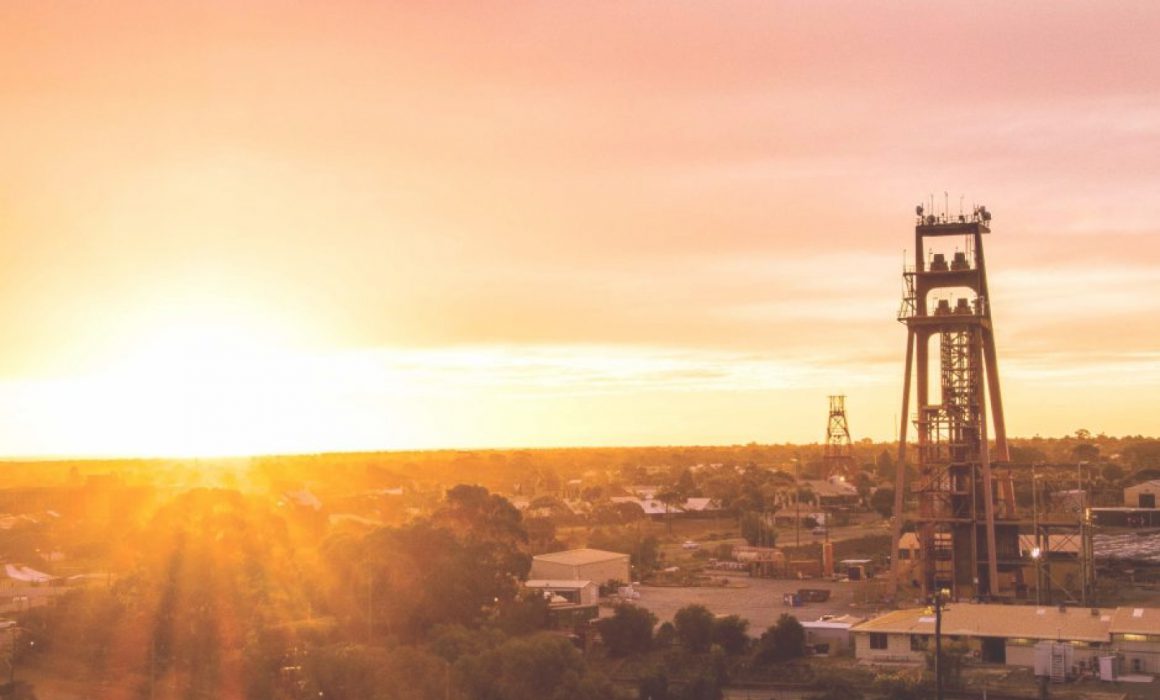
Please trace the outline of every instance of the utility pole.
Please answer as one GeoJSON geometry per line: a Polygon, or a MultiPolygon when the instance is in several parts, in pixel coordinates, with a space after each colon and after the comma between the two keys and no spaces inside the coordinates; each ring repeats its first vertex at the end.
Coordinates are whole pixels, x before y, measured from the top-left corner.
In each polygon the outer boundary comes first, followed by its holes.
{"type": "Polygon", "coordinates": [[[800,548],[800,457],[794,459],[795,467],[795,488],[794,492],[795,512],[795,546],[800,548]]]}
{"type": "Polygon", "coordinates": [[[1036,605],[1042,605],[1042,588],[1043,584],[1042,561],[1043,550],[1040,543],[1041,535],[1039,524],[1038,485],[1038,476],[1036,470],[1036,464],[1032,463],[1031,467],[1032,477],[1032,491],[1033,509],[1032,513],[1033,523],[1033,534],[1031,555],[1034,562],[1036,581],[1036,605]]]}
{"type": "Polygon", "coordinates": [[[936,700],[943,700],[942,658],[941,643],[942,591],[936,591],[934,597],[935,623],[935,652],[934,667],[936,679],[936,700]]]}

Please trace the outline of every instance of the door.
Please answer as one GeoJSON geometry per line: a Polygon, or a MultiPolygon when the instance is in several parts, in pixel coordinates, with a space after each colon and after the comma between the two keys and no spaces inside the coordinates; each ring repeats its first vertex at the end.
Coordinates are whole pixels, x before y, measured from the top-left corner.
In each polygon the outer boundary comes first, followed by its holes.
{"type": "Polygon", "coordinates": [[[1139,493],[1139,508],[1156,508],[1156,495],[1152,493],[1139,493]]]}
{"type": "Polygon", "coordinates": [[[988,663],[1006,664],[1006,656],[1005,651],[1006,639],[998,637],[982,637],[982,642],[981,657],[983,662],[988,663]]]}

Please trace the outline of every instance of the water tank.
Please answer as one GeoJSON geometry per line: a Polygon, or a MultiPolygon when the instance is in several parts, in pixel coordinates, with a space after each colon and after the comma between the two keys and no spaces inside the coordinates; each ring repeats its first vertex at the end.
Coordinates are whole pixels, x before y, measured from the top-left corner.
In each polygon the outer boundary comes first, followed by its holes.
{"type": "Polygon", "coordinates": [[[967,259],[965,252],[957,251],[954,255],[953,259],[951,263],[950,269],[955,271],[966,270],[970,270],[970,265],[967,259]]]}

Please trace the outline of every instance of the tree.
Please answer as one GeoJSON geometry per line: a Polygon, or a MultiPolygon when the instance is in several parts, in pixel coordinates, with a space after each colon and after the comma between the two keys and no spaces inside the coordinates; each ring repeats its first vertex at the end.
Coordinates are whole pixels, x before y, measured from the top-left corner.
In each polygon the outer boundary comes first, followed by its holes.
{"type": "Polygon", "coordinates": [[[653,640],[653,628],[657,620],[656,616],[647,610],[627,603],[616,605],[612,616],[598,621],[596,625],[603,641],[612,656],[619,657],[645,653],[650,650],[653,640]]]}
{"type": "Polygon", "coordinates": [[[559,550],[563,547],[556,537],[557,533],[556,524],[552,517],[530,517],[523,520],[528,539],[529,548],[532,553],[545,553],[559,550]]]}
{"type": "Polygon", "coordinates": [[[1011,445],[1009,448],[1009,454],[1012,463],[1023,464],[1028,464],[1047,461],[1047,456],[1044,451],[1036,447],[1011,445]]]}
{"type": "Polygon", "coordinates": [[[740,526],[742,536],[750,546],[760,546],[771,547],[775,546],[778,534],[761,513],[749,511],[741,515],[740,526]]]}
{"type": "Polygon", "coordinates": [[[407,646],[388,648],[348,644],[313,649],[307,656],[303,667],[305,696],[333,698],[364,698],[368,700],[436,700],[444,697],[448,680],[446,663],[435,655],[407,646]]]}
{"type": "Polygon", "coordinates": [[[674,508],[685,502],[686,498],[675,488],[666,488],[659,491],[654,497],[665,505],[665,513],[668,532],[672,535],[672,513],[674,508]]]}
{"type": "Polygon", "coordinates": [[[455,677],[468,700],[610,700],[614,697],[611,685],[603,675],[589,673],[581,654],[571,642],[560,636],[548,633],[540,633],[535,635],[510,639],[498,647],[475,656],[464,656],[455,663],[455,677]]]}
{"type": "Polygon", "coordinates": [[[1123,455],[1136,470],[1160,467],[1160,440],[1146,440],[1128,446],[1121,451],[1123,455]]]}
{"type": "Polygon", "coordinates": [[[674,616],[674,624],[679,642],[685,650],[696,653],[708,651],[713,641],[714,621],[714,616],[704,605],[692,604],[679,609],[674,616]]]}
{"type": "Polygon", "coordinates": [[[659,542],[655,536],[642,534],[638,528],[609,528],[595,530],[589,535],[588,546],[593,548],[630,554],[631,564],[640,572],[648,571],[656,567],[659,556],[659,542]]]}
{"type": "Polygon", "coordinates": [[[675,642],[677,637],[676,629],[672,622],[666,621],[661,624],[657,629],[654,638],[653,643],[655,647],[667,648],[672,646],[675,642]]]}
{"type": "Polygon", "coordinates": [[[745,652],[749,643],[747,632],[749,622],[736,615],[729,616],[715,619],[713,630],[713,642],[721,646],[724,651],[731,655],[739,655],[745,652]]]}
{"type": "Polygon", "coordinates": [[[895,493],[895,489],[891,487],[880,487],[870,496],[870,505],[872,509],[878,513],[884,518],[890,518],[893,514],[895,493]]]}
{"type": "Polygon", "coordinates": [[[549,620],[549,604],[540,591],[529,591],[520,595],[513,601],[501,601],[498,608],[498,626],[505,633],[512,636],[522,635],[547,628],[549,620]]]}
{"type": "Polygon", "coordinates": [[[507,510],[511,505],[502,499],[470,490],[457,492],[469,498],[439,513],[437,521],[420,519],[401,527],[380,528],[362,537],[335,537],[325,542],[322,551],[329,584],[329,601],[335,614],[374,635],[396,635],[408,640],[421,637],[434,625],[456,623],[475,627],[499,605],[513,600],[530,566],[530,557],[521,550],[522,529],[507,510]],[[470,529],[473,522],[479,525],[478,529],[470,529]]]}
{"type": "Polygon", "coordinates": [[[668,676],[663,668],[655,668],[641,675],[638,682],[638,700],[670,700],[668,676]]]}
{"type": "Polygon", "coordinates": [[[1109,463],[1104,466],[1101,471],[1102,477],[1111,484],[1117,483],[1124,476],[1124,472],[1123,468],[1115,464],[1109,463]]]}
{"type": "Polygon", "coordinates": [[[1072,449],[1072,456],[1076,461],[1087,462],[1094,462],[1098,460],[1100,456],[1100,448],[1094,444],[1088,443],[1081,443],[1076,445],[1072,449]]]}
{"type": "Polygon", "coordinates": [[[879,479],[892,481],[896,478],[895,469],[896,465],[894,459],[889,450],[884,449],[877,457],[875,463],[875,470],[879,479]]]}
{"type": "Polygon", "coordinates": [[[796,617],[787,613],[783,613],[774,625],[767,629],[762,635],[758,643],[758,650],[753,660],[760,665],[783,661],[803,656],[805,652],[805,632],[803,627],[796,617]]]}

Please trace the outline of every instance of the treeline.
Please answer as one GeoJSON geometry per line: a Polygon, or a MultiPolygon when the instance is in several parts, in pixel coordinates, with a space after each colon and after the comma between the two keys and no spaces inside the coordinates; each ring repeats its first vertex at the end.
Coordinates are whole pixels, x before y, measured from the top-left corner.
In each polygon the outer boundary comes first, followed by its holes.
{"type": "MultiPolygon", "coordinates": [[[[611,482],[650,483],[658,473],[679,472],[690,467],[720,465],[732,467],[799,468],[803,477],[817,476],[821,467],[822,445],[815,443],[801,445],[752,443],[741,445],[413,451],[262,456],[224,459],[0,461],[0,488],[70,485],[82,484],[87,476],[116,473],[128,484],[163,486],[237,488],[243,490],[276,490],[310,482],[333,494],[368,488],[404,487],[414,490],[441,491],[467,478],[496,492],[532,494],[559,491],[572,479],[583,479],[588,485],[611,482]]],[[[1052,438],[1011,438],[1012,460],[1019,463],[1043,462],[1064,463],[1083,461],[1116,464],[1127,473],[1160,467],[1160,440],[1143,436],[1115,437],[1080,429],[1069,435],[1052,438]]],[[[897,456],[897,444],[865,439],[852,443],[853,460],[864,468],[877,469],[897,456]]]]}
{"type": "Polygon", "coordinates": [[[447,698],[557,698],[561,700],[601,700],[615,697],[608,678],[589,671],[582,655],[567,637],[546,633],[548,606],[541,597],[518,595],[531,562],[521,515],[508,501],[477,486],[455,486],[431,516],[358,534],[339,532],[327,534],[263,498],[221,489],[198,489],[181,494],[160,509],[128,539],[132,544],[116,554],[125,572],[110,585],[70,592],[50,606],[23,614],[17,664],[33,663],[107,688],[106,697],[257,698],[447,698]]]}

